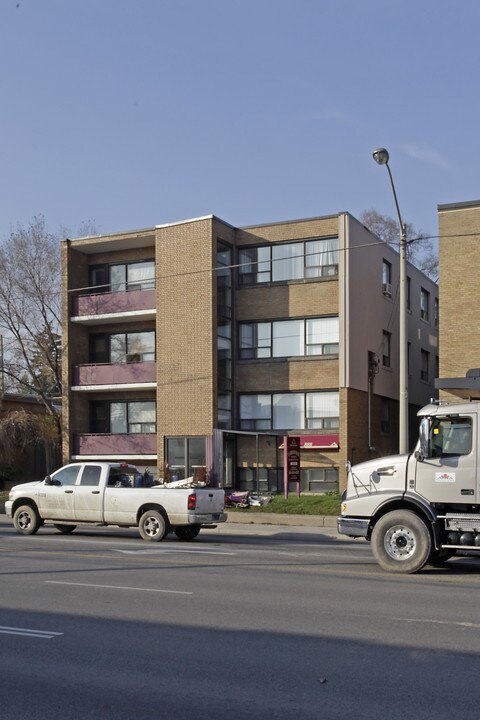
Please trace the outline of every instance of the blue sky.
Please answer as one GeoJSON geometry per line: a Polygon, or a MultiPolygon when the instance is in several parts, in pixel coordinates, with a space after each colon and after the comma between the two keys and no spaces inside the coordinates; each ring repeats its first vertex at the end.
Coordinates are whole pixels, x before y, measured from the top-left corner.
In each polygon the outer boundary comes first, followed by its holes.
{"type": "Polygon", "coordinates": [[[478,140],[480,96],[478,90],[480,14],[479,0],[239,0],[0,0],[0,98],[0,239],[38,214],[43,214],[51,231],[77,233],[82,224],[91,222],[99,233],[136,229],[212,213],[237,226],[330,214],[346,210],[356,216],[369,207],[396,216],[386,169],[375,165],[370,153],[378,146],[387,146],[403,218],[431,234],[437,233],[437,204],[479,199],[480,149],[478,140]]]}

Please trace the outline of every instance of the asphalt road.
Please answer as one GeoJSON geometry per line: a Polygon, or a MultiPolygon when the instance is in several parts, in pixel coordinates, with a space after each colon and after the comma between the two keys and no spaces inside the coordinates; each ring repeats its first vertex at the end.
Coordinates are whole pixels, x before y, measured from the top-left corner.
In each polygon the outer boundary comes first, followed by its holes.
{"type": "Polygon", "coordinates": [[[134,530],[98,529],[79,530],[67,537],[45,527],[32,538],[16,535],[4,515],[0,517],[0,612],[1,682],[0,717],[4,720],[173,718],[203,720],[270,718],[307,720],[447,719],[477,720],[479,714],[480,628],[477,593],[480,589],[480,561],[464,558],[453,559],[442,568],[429,567],[414,576],[388,576],[374,563],[367,542],[337,538],[335,530],[270,526],[221,526],[215,531],[205,531],[192,543],[181,543],[172,536],[160,544],[143,543],[134,530]]]}

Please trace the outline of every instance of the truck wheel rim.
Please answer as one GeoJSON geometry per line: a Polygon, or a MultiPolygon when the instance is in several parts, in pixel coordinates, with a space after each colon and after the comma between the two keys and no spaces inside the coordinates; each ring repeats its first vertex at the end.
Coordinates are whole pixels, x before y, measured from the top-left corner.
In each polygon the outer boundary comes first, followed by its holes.
{"type": "Polygon", "coordinates": [[[412,557],[416,549],[416,541],[415,536],[410,528],[402,526],[396,526],[389,529],[385,535],[384,544],[387,553],[393,560],[406,560],[412,557]]]}
{"type": "Polygon", "coordinates": [[[28,512],[24,512],[19,515],[18,520],[18,524],[21,529],[28,529],[31,523],[31,519],[29,514],[28,512]]]}
{"type": "Polygon", "coordinates": [[[146,534],[151,537],[153,537],[157,535],[159,531],[159,523],[157,519],[153,517],[149,517],[146,521],[144,526],[146,534]]]}

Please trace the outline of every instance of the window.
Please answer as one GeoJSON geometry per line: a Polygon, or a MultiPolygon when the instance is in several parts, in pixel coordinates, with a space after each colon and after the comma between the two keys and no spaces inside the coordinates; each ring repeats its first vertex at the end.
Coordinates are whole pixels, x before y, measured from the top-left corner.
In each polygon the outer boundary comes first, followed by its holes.
{"type": "Polygon", "coordinates": [[[98,486],[100,481],[101,474],[102,468],[99,466],[95,466],[85,465],[81,478],[80,485],[85,486],[98,486]]]}
{"type": "Polygon", "coordinates": [[[434,324],[435,328],[439,328],[439,302],[438,298],[434,298],[434,324]]]}
{"type": "Polygon", "coordinates": [[[296,393],[286,393],[239,395],[240,430],[298,429],[328,429],[339,428],[339,391],[318,391],[320,392],[296,393]]]}
{"type": "Polygon", "coordinates": [[[337,467],[329,467],[325,468],[301,468],[300,475],[300,492],[317,493],[321,494],[327,492],[338,491],[339,471],[337,467]]]}
{"type": "Polygon", "coordinates": [[[391,368],[391,333],[387,332],[388,331],[383,331],[382,352],[382,363],[384,367],[391,368]]]}
{"type": "Polygon", "coordinates": [[[420,312],[421,318],[428,322],[429,319],[429,296],[430,296],[429,292],[422,288],[421,287],[420,304],[420,312]]]}
{"type": "Polygon", "coordinates": [[[156,432],[156,406],[155,401],[146,400],[144,401],[132,401],[128,402],[118,401],[100,401],[92,403],[92,414],[91,423],[93,432],[112,434],[151,433],[156,432]]]}
{"type": "Polygon", "coordinates": [[[421,350],[421,369],[420,374],[421,380],[428,382],[429,378],[429,357],[430,353],[424,350],[421,350]]]}
{"type": "Polygon", "coordinates": [[[391,297],[392,291],[392,267],[390,262],[383,260],[382,267],[382,290],[385,295],[391,297]]]}
{"type": "Polygon", "coordinates": [[[233,284],[232,267],[232,248],[218,239],[216,256],[217,274],[217,392],[219,400],[217,407],[217,426],[226,429],[231,428],[232,422],[231,406],[232,402],[232,329],[233,293],[232,288],[233,284]]]}
{"type": "Polygon", "coordinates": [[[243,248],[239,250],[239,280],[242,285],[335,276],[338,274],[338,237],[315,239],[302,242],[281,243],[253,248],[243,248]]]}
{"type": "Polygon", "coordinates": [[[241,359],[253,359],[277,357],[288,357],[318,355],[329,355],[338,354],[339,344],[339,331],[338,316],[333,317],[248,323],[239,324],[239,350],[241,359]]]}
{"type": "Polygon", "coordinates": [[[390,399],[382,396],[381,401],[381,433],[386,434],[391,434],[391,418],[390,403],[390,399]]]}
{"type": "Polygon", "coordinates": [[[155,287],[155,261],[153,260],[139,262],[92,266],[89,272],[89,279],[90,285],[98,291],[122,292],[134,290],[141,290],[150,289],[155,287]]]}
{"type": "Polygon", "coordinates": [[[194,476],[200,471],[204,471],[206,467],[206,441],[204,437],[170,437],[165,439],[166,449],[165,457],[167,458],[168,469],[170,473],[170,481],[178,480],[194,476]]]}
{"type": "Polygon", "coordinates": [[[61,469],[52,475],[52,479],[56,485],[62,485],[60,486],[69,485],[67,486],[75,485],[78,474],[81,467],[80,465],[70,465],[61,469]]]}
{"type": "Polygon", "coordinates": [[[91,362],[96,363],[113,363],[150,362],[155,361],[155,331],[148,331],[146,332],[118,333],[107,335],[92,335],[90,341],[90,352],[91,362]]]}
{"type": "Polygon", "coordinates": [[[458,455],[464,455],[469,454],[472,450],[472,417],[444,418],[432,418],[431,443],[433,456],[458,455]]]}

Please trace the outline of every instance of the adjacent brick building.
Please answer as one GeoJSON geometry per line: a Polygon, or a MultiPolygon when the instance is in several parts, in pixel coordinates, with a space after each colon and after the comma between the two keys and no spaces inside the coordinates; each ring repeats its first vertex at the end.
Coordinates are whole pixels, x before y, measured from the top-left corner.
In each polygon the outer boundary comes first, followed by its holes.
{"type": "Polygon", "coordinates": [[[475,270],[477,266],[480,243],[480,201],[473,201],[438,205],[439,227],[439,281],[442,316],[440,336],[440,368],[438,386],[441,390],[441,399],[450,400],[472,397],[480,398],[477,381],[472,380],[480,373],[470,373],[470,380],[464,379],[469,370],[480,368],[479,295],[478,277],[475,270]]]}
{"type": "MultiPolygon", "coordinates": [[[[92,458],[126,459],[157,474],[183,477],[206,471],[222,486],[243,489],[280,491],[282,487],[282,437],[287,434],[301,436],[301,491],[314,493],[343,487],[345,460],[360,461],[373,455],[395,453],[398,446],[398,254],[346,212],[334,215],[237,229],[213,215],[138,231],[67,240],[62,243],[64,330],[64,461],[92,458]]],[[[437,358],[438,287],[415,267],[408,266],[408,317],[411,437],[416,437],[415,411],[432,397],[437,358]]]]}

